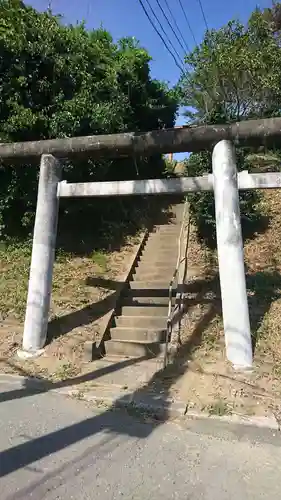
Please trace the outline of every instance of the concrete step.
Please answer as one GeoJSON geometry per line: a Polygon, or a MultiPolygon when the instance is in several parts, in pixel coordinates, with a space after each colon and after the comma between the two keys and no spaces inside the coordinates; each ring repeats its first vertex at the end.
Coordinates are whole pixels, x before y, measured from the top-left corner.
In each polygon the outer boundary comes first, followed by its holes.
{"type": "Polygon", "coordinates": [[[148,270],[144,268],[143,270],[137,268],[135,273],[133,276],[133,280],[135,281],[139,280],[140,281],[152,281],[157,280],[161,281],[165,278],[170,277],[169,282],[171,281],[173,273],[167,273],[167,270],[163,269],[159,271],[156,271],[151,268],[148,270]]]}
{"type": "Polygon", "coordinates": [[[167,316],[147,316],[145,315],[135,316],[130,315],[128,316],[123,315],[119,316],[115,316],[114,320],[117,327],[124,327],[129,328],[133,327],[138,328],[148,328],[165,329],[167,322],[167,316]]]}
{"type": "Polygon", "coordinates": [[[177,255],[168,255],[164,256],[162,255],[158,256],[156,251],[155,250],[154,254],[148,254],[141,256],[137,266],[138,268],[142,268],[144,266],[148,268],[154,267],[155,271],[156,270],[160,268],[165,268],[169,273],[169,270],[172,275],[174,271],[177,263],[177,255]]]}
{"type": "Polygon", "coordinates": [[[141,257],[135,268],[135,272],[139,271],[152,272],[165,272],[165,276],[166,275],[172,276],[174,272],[176,264],[176,262],[174,263],[166,260],[162,261],[157,261],[153,262],[152,260],[147,260],[143,257],[141,257]]]}
{"type": "Polygon", "coordinates": [[[164,239],[164,238],[177,240],[180,234],[180,227],[176,227],[178,228],[172,230],[166,229],[158,230],[154,231],[154,230],[149,233],[148,239],[164,239]]]}
{"type": "Polygon", "coordinates": [[[164,233],[171,232],[175,232],[179,230],[181,226],[181,224],[177,222],[173,222],[175,223],[165,224],[159,225],[159,224],[154,226],[151,232],[154,233],[162,232],[164,233]]]}
{"type": "MultiPolygon", "coordinates": [[[[154,299],[152,298],[158,299],[169,296],[169,292],[168,288],[158,289],[148,289],[144,288],[142,289],[129,289],[124,293],[124,297],[133,298],[138,300],[147,298],[154,299]]],[[[176,296],[176,289],[172,289],[172,296],[176,296]]]]}
{"type": "MultiPolygon", "coordinates": [[[[154,295],[159,291],[161,292],[160,295],[162,295],[162,290],[166,291],[168,291],[170,285],[170,281],[167,279],[163,280],[136,281],[130,281],[129,286],[129,290],[147,290],[148,292],[148,296],[151,291],[155,291],[157,292],[152,294],[154,295]]],[[[173,286],[173,289],[176,289],[176,282],[173,286]]]]}
{"type": "Polygon", "coordinates": [[[142,250],[142,255],[149,252],[155,252],[155,250],[158,252],[162,251],[166,252],[175,253],[177,254],[178,245],[168,240],[150,241],[148,239],[148,241],[145,246],[142,250]]]}
{"type": "Polygon", "coordinates": [[[155,357],[163,357],[165,350],[165,344],[163,344],[152,342],[139,342],[127,340],[110,340],[105,342],[105,346],[106,354],[111,355],[118,355],[135,358],[142,357],[150,358],[155,357]]]}
{"type": "Polygon", "coordinates": [[[142,255],[147,255],[151,253],[155,254],[155,251],[157,251],[157,254],[164,254],[164,258],[167,254],[172,255],[176,255],[177,257],[177,245],[169,245],[169,243],[165,243],[157,242],[157,244],[150,241],[145,246],[142,252],[142,255]]]}
{"type": "Polygon", "coordinates": [[[178,245],[172,240],[167,239],[167,241],[160,241],[155,242],[148,240],[148,241],[142,251],[142,255],[149,251],[163,251],[168,252],[168,251],[177,253],[178,251],[178,245]]]}
{"type": "Polygon", "coordinates": [[[148,243],[159,244],[168,244],[173,245],[176,247],[178,242],[179,232],[176,234],[168,232],[166,233],[158,232],[160,233],[150,233],[146,241],[146,246],[148,243]]]}
{"type": "Polygon", "coordinates": [[[151,305],[143,306],[123,306],[120,311],[120,314],[125,316],[128,317],[128,316],[135,317],[141,316],[152,317],[165,317],[167,320],[168,309],[166,305],[155,306],[151,305]]]}
{"type": "Polygon", "coordinates": [[[157,236],[156,235],[162,234],[164,235],[175,234],[179,233],[182,225],[181,221],[175,220],[172,224],[164,225],[160,227],[159,226],[155,228],[155,227],[151,230],[149,234],[157,236]]]}
{"type": "MultiPolygon", "coordinates": [[[[122,305],[126,307],[140,307],[138,306],[145,307],[151,306],[155,307],[159,307],[166,306],[168,309],[169,299],[168,295],[166,296],[134,296],[132,292],[129,295],[122,300],[122,305]]],[[[172,297],[172,304],[175,304],[175,297],[172,297]]]]}
{"type": "MultiPolygon", "coordinates": [[[[146,261],[141,259],[135,269],[133,276],[133,280],[136,281],[138,276],[139,281],[153,281],[155,280],[164,281],[164,278],[169,284],[176,269],[176,263],[172,264],[166,261],[164,262],[158,262],[146,261]]],[[[195,267],[189,267],[186,272],[186,280],[190,280],[194,279],[199,276],[200,270],[195,267]]]]}
{"type": "Polygon", "coordinates": [[[124,326],[120,327],[110,328],[110,333],[111,339],[116,341],[121,340],[136,342],[147,342],[158,343],[165,342],[166,336],[166,328],[145,328],[125,327],[124,326]]]}
{"type": "Polygon", "coordinates": [[[169,241],[174,241],[176,245],[179,236],[180,234],[180,228],[176,234],[169,232],[154,232],[149,234],[147,241],[156,242],[160,241],[163,242],[171,240],[169,241]]]}
{"type": "Polygon", "coordinates": [[[178,258],[177,252],[172,252],[169,254],[159,254],[159,253],[157,249],[153,251],[155,252],[143,252],[140,256],[138,260],[137,267],[141,267],[139,266],[143,263],[146,263],[148,265],[152,265],[158,268],[164,267],[169,268],[174,268],[177,261],[177,256],[178,258]]]}

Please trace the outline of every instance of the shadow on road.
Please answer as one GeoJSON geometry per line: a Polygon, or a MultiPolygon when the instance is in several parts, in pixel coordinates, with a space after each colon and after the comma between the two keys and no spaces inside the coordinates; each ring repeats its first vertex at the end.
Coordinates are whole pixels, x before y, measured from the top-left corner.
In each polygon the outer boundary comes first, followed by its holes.
{"type": "MultiPolygon", "coordinates": [[[[139,389],[118,399],[113,406],[96,415],[77,423],[2,451],[0,455],[0,476],[2,477],[24,467],[28,466],[44,457],[57,452],[62,449],[101,431],[114,435],[119,434],[136,437],[141,439],[145,438],[159,426],[169,418],[169,394],[171,385],[175,382],[176,377],[180,377],[184,373],[180,370],[176,370],[174,375],[166,380],[164,386],[158,383],[163,373],[162,369],[156,372],[146,385],[139,389]],[[161,421],[156,419],[146,425],[125,426],[127,416],[112,418],[112,408],[126,406],[131,401],[141,401],[144,396],[149,398],[149,403],[152,408],[162,403],[161,421]],[[158,389],[161,385],[161,395],[158,389]]],[[[75,385],[89,380],[93,380],[106,373],[113,372],[147,358],[129,359],[108,367],[99,369],[90,374],[84,375],[65,381],[57,383],[45,382],[36,388],[33,381],[27,380],[24,388],[1,394],[0,401],[5,401],[25,397],[34,392],[41,393],[67,386],[75,385]]],[[[260,324],[262,316],[266,313],[272,301],[281,295],[277,290],[281,283],[280,275],[276,272],[252,275],[248,280],[249,289],[251,289],[256,300],[260,300],[263,305],[259,308],[259,312],[256,316],[256,325],[260,324]],[[267,298],[259,296],[263,292],[267,286],[267,298]]],[[[194,346],[200,344],[203,331],[216,313],[216,309],[211,305],[206,314],[196,326],[187,343],[180,346],[177,358],[173,361],[171,369],[177,364],[179,360],[185,360],[190,356],[194,346]]],[[[196,300],[202,300],[208,289],[213,290],[217,288],[217,275],[208,282],[203,281],[191,286],[190,290],[197,290],[198,295],[196,300]]],[[[213,300],[218,301],[218,297],[213,297],[213,300]]],[[[185,371],[189,367],[183,367],[185,371]]]]}

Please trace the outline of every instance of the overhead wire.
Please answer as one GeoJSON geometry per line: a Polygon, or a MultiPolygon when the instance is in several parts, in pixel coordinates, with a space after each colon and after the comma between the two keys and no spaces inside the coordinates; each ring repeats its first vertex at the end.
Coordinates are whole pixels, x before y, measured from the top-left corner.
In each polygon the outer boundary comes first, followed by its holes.
{"type": "MultiPolygon", "coordinates": [[[[202,2],[202,0],[198,0],[199,5],[202,15],[207,31],[209,30],[207,19],[205,14],[202,2]]],[[[182,0],[178,0],[180,1],[182,0]]]]}
{"type": "MultiPolygon", "coordinates": [[[[182,2],[182,0],[178,0],[182,11],[186,22],[190,32],[193,38],[195,45],[197,45],[197,42],[192,28],[188,18],[182,2]]],[[[165,1],[166,3],[166,0],[165,1]]]]}
{"type": "MultiPolygon", "coordinates": [[[[218,62],[217,54],[216,51],[212,45],[210,45],[211,52],[213,55],[215,68],[217,73],[218,82],[219,84],[220,90],[225,100],[225,103],[227,100],[227,95],[224,88],[223,81],[221,74],[220,68],[218,62]]],[[[197,0],[199,5],[202,16],[207,32],[208,33],[210,32],[209,28],[206,14],[205,13],[203,5],[202,0],[197,0]]]]}
{"type": "MultiPolygon", "coordinates": [[[[177,22],[169,5],[167,0],[164,0],[164,2],[174,24],[185,46],[187,51],[189,52],[190,50],[188,45],[177,22]]],[[[192,31],[194,41],[196,42],[193,32],[192,31]]]]}
{"type": "Polygon", "coordinates": [[[167,40],[170,44],[174,52],[171,50],[162,34],[161,33],[158,29],[151,17],[143,1],[144,0],[138,0],[147,18],[155,31],[158,35],[162,41],[165,47],[168,51],[172,57],[177,67],[180,69],[181,73],[185,72],[179,61],[181,61],[181,58],[173,45],[166,32],[162,26],[149,1],[150,0],[146,0],[147,3],[151,11],[161,28],[167,40]],[[178,56],[179,62],[177,59],[178,56]]]}
{"type": "MultiPolygon", "coordinates": [[[[177,40],[182,49],[185,54],[186,51],[190,52],[190,50],[187,43],[186,43],[184,39],[184,45],[183,44],[178,36],[164,10],[160,2],[160,0],[156,0],[157,4],[166,20],[169,26],[177,40]],[[185,44],[186,47],[184,47],[185,44]]],[[[170,10],[169,6],[168,9],[170,10]]]]}

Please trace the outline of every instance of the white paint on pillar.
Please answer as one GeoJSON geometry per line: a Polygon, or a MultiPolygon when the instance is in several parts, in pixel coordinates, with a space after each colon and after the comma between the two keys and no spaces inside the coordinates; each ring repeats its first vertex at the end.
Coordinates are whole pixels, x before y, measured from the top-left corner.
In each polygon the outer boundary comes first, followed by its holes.
{"type": "Polygon", "coordinates": [[[61,179],[61,167],[58,161],[51,155],[42,155],[41,160],[36,213],[34,231],[32,252],[25,321],[24,328],[22,350],[18,351],[18,356],[26,358],[38,355],[45,344],[47,335],[48,320],[52,282],[53,268],[55,253],[58,213],[59,199],[57,195],[59,183],[61,179]]]}
{"type": "Polygon", "coordinates": [[[234,147],[230,141],[223,140],[215,146],[212,159],[215,203],[217,242],[219,266],[222,306],[224,328],[227,358],[233,365],[235,369],[249,369],[252,365],[252,346],[246,286],[244,260],[243,243],[241,229],[238,186],[237,181],[237,173],[235,153],[234,147]]]}

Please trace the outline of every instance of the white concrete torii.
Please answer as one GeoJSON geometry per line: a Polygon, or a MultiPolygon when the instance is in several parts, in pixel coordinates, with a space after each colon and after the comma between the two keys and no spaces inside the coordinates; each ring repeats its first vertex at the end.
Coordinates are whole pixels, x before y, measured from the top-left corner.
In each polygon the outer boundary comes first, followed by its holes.
{"type": "Polygon", "coordinates": [[[46,342],[56,240],[59,199],[63,197],[90,197],[175,194],[185,194],[189,192],[214,190],[216,214],[216,226],[223,318],[227,357],[236,369],[247,369],[252,367],[252,348],[244,266],[243,245],[241,230],[238,190],[276,188],[281,187],[281,173],[249,174],[246,170],[237,174],[235,151],[231,141],[221,140],[214,148],[212,162],[213,174],[199,177],[187,177],[166,179],[107,182],[69,183],[62,181],[62,167],[59,161],[50,154],[42,155],[41,160],[36,214],[34,232],[22,350],[19,351],[19,356],[27,358],[39,355],[46,342]]]}

